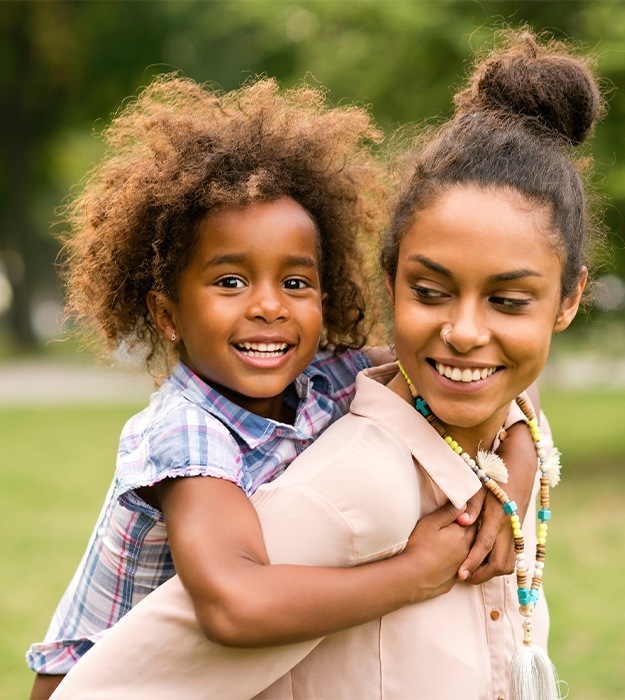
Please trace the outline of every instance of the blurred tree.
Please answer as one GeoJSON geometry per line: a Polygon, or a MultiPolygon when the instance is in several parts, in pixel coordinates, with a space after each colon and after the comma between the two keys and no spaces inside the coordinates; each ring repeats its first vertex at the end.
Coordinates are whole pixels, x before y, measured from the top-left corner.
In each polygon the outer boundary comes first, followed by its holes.
{"type": "Polygon", "coordinates": [[[52,211],[43,214],[42,201],[51,201],[50,189],[55,180],[50,148],[61,131],[74,124],[84,129],[119,100],[119,95],[132,91],[144,77],[145,68],[158,56],[167,31],[158,3],[60,2],[8,2],[0,3],[0,92],[3,102],[0,113],[0,254],[12,289],[13,301],[8,318],[11,333],[20,347],[30,347],[36,343],[31,320],[33,299],[40,290],[50,287],[54,278],[52,264],[58,248],[47,230],[52,211]]]}
{"type": "MultiPolygon", "coordinates": [[[[461,82],[469,56],[491,35],[493,25],[529,23],[537,30],[548,29],[558,37],[570,36],[599,50],[601,73],[618,86],[625,84],[625,6],[609,0],[584,1],[434,0],[180,0],[129,2],[45,0],[38,2],[0,2],[0,91],[4,103],[0,112],[0,252],[13,289],[14,301],[8,320],[13,334],[23,346],[34,343],[30,314],[33,296],[54,283],[52,262],[57,249],[47,223],[69,184],[81,177],[98,152],[83,137],[97,121],[104,126],[121,101],[157,73],[178,69],[197,80],[213,82],[227,90],[239,86],[246,77],[262,73],[276,76],[286,86],[308,78],[327,86],[331,101],[347,100],[370,104],[378,121],[389,130],[400,124],[448,115],[453,88],[461,82]]],[[[593,147],[613,204],[607,216],[616,242],[623,226],[621,213],[625,206],[625,165],[615,157],[625,151],[625,134],[620,127],[625,110],[625,97],[615,92],[610,119],[599,130],[593,147]]],[[[622,244],[617,259],[621,276],[625,270],[622,244]]]]}

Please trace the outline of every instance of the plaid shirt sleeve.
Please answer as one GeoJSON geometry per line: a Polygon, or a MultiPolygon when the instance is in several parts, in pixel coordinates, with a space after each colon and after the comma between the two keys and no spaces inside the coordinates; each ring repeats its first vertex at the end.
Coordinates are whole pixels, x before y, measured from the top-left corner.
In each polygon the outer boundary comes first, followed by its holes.
{"type": "Polygon", "coordinates": [[[180,404],[177,410],[161,405],[156,415],[139,414],[128,421],[121,439],[116,475],[82,560],[55,613],[43,642],[32,645],[27,654],[27,663],[32,670],[45,674],[67,673],[80,657],[116,622],[132,607],[175,573],[162,514],[139,498],[133,489],[151,485],[167,477],[205,475],[228,479],[242,487],[250,477],[243,468],[240,451],[227,430],[217,419],[191,405],[180,404]]]}

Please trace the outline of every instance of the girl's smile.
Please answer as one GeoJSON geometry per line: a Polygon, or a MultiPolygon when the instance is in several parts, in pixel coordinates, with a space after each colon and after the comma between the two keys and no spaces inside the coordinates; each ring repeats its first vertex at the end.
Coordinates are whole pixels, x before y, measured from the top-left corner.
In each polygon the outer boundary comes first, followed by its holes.
{"type": "Polygon", "coordinates": [[[201,378],[233,402],[259,415],[280,419],[284,389],[308,366],[317,351],[322,325],[322,298],[318,268],[318,237],[315,225],[307,212],[291,198],[283,198],[268,202],[255,202],[244,207],[222,210],[207,216],[200,222],[196,247],[190,264],[181,274],[177,300],[160,299],[166,308],[164,333],[167,338],[175,330],[181,360],[201,378]]]}
{"type": "MultiPolygon", "coordinates": [[[[547,359],[552,333],[564,329],[576,313],[584,279],[575,298],[560,300],[562,265],[549,228],[548,211],[511,190],[466,186],[447,189],[428,207],[416,213],[401,240],[396,278],[390,293],[395,312],[395,346],[397,355],[420,394],[456,438],[468,446],[489,445],[504,420],[509,403],[536,379],[547,359]]],[[[393,388],[404,396],[403,380],[400,376],[393,388]]]]}

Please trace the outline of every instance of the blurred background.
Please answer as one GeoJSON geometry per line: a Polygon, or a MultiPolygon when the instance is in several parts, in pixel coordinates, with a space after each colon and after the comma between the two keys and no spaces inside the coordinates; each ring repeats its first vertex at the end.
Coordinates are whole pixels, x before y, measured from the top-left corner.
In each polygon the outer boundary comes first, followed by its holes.
{"type": "Polygon", "coordinates": [[[326,86],[330,101],[369,104],[378,122],[389,132],[403,124],[443,118],[449,113],[453,91],[462,82],[469,58],[501,25],[526,23],[594,50],[610,96],[610,114],[598,128],[590,148],[596,162],[596,190],[607,198],[605,218],[612,251],[602,271],[597,303],[556,341],[541,383],[542,399],[564,458],[565,478],[556,500],[550,575],[545,578],[553,616],[552,654],[571,689],[570,698],[625,698],[623,607],[618,597],[624,575],[625,353],[625,3],[619,1],[309,0],[5,1],[0,4],[0,537],[0,619],[0,699],[26,698],[32,679],[22,660],[27,645],[42,638],[50,616],[81,555],[112,474],[118,436],[124,421],[145,403],[151,386],[141,372],[99,365],[72,342],[64,342],[59,317],[62,301],[55,265],[58,248],[54,222],[65,197],[97,161],[103,149],[98,135],[124,100],[158,73],[178,70],[200,82],[209,81],[226,90],[238,87],[249,76],[262,73],[277,77],[285,87],[309,78],[326,86]]]}

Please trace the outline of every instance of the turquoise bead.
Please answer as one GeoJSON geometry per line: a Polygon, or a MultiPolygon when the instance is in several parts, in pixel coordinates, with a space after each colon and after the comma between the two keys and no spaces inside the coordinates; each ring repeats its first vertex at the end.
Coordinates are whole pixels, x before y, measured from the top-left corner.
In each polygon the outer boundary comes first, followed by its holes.
{"type": "Polygon", "coordinates": [[[551,511],[548,509],[540,509],[538,512],[538,519],[545,521],[547,521],[551,519],[551,511]]]}
{"type": "Polygon", "coordinates": [[[519,603],[522,605],[526,605],[530,602],[530,590],[526,588],[518,588],[517,591],[519,603]]]}
{"type": "Polygon", "coordinates": [[[503,505],[503,509],[504,511],[507,515],[511,515],[517,511],[517,506],[515,502],[513,501],[509,501],[503,505]]]}

